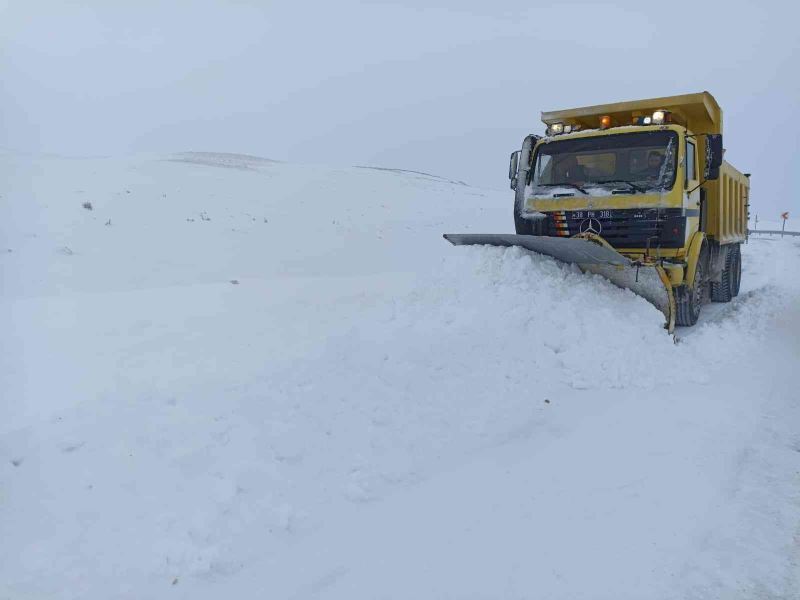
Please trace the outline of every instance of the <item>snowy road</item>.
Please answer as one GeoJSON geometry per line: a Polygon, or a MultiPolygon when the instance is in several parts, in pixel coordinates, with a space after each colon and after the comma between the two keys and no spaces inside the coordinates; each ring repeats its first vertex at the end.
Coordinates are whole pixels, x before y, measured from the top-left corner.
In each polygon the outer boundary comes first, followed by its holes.
{"type": "Polygon", "coordinates": [[[526,598],[537,599],[800,598],[800,405],[795,376],[800,360],[800,240],[754,239],[744,248],[742,293],[732,304],[708,306],[698,327],[676,331],[677,343],[662,330],[662,315],[642,300],[601,280],[517,249],[453,248],[439,237],[445,231],[507,231],[509,193],[477,189],[421,174],[363,169],[308,168],[248,157],[202,154],[165,161],[152,158],[74,160],[0,156],[1,322],[5,336],[0,362],[0,598],[526,598]]]}

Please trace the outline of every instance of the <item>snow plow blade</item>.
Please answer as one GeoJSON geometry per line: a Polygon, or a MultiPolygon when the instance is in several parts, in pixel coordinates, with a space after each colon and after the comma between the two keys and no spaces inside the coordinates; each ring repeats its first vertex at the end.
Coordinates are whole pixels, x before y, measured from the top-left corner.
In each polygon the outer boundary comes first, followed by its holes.
{"type": "Polygon", "coordinates": [[[506,247],[518,246],[537,253],[552,257],[563,262],[577,264],[582,271],[601,275],[620,288],[627,289],[647,300],[662,312],[666,320],[665,327],[671,334],[674,329],[676,312],[674,296],[669,277],[663,267],[657,263],[636,263],[618,252],[599,236],[588,234],[571,238],[506,234],[444,234],[444,238],[454,245],[486,245],[506,247]]]}

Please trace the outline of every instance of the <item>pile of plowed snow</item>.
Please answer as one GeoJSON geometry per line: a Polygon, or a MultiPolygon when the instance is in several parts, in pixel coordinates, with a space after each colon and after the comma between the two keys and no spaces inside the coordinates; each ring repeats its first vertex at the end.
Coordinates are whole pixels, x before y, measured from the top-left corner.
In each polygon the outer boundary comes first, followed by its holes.
{"type": "Polygon", "coordinates": [[[789,597],[796,592],[798,501],[797,406],[792,403],[800,326],[800,291],[791,276],[800,264],[800,243],[789,240],[753,240],[744,249],[743,293],[732,304],[709,306],[700,326],[666,335],[662,314],[643,300],[595,276],[516,248],[453,248],[441,233],[509,231],[510,193],[476,189],[419,172],[292,165],[241,155],[187,153],[170,157],[76,160],[5,155],[0,162],[2,324],[5,335],[0,364],[0,593],[13,597],[144,597],[315,597],[336,598],[547,597],[556,598],[789,597]]]}

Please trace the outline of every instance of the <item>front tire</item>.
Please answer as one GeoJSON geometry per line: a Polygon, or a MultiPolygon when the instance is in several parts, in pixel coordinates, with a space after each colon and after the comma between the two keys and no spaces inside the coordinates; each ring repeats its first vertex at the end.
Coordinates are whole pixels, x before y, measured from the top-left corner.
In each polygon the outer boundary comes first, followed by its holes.
{"type": "Polygon", "coordinates": [[[694,279],[691,286],[683,285],[675,289],[676,313],[676,325],[683,326],[692,326],[697,323],[702,305],[705,300],[705,295],[707,284],[705,275],[706,269],[706,252],[704,248],[700,253],[694,275],[694,279]]]}
{"type": "Polygon", "coordinates": [[[534,235],[533,226],[533,222],[523,219],[520,213],[520,203],[515,199],[514,208],[514,214],[515,232],[519,235],[534,235]]]}
{"type": "Polygon", "coordinates": [[[521,235],[533,235],[533,225],[531,222],[524,219],[520,216],[515,207],[514,213],[515,229],[516,234],[521,235]]]}

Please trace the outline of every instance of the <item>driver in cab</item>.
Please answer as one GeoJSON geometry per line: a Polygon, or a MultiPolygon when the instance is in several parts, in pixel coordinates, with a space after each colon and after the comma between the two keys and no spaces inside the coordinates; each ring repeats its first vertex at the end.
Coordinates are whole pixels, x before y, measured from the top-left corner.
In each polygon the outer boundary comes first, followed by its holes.
{"type": "Polygon", "coordinates": [[[578,163],[575,156],[570,156],[562,167],[562,181],[569,183],[581,185],[587,181],[587,176],[584,167],[578,163]]]}
{"type": "Polygon", "coordinates": [[[644,172],[644,175],[649,179],[656,179],[660,176],[662,167],[664,161],[664,157],[660,152],[653,150],[648,154],[647,167],[644,172]]]}

